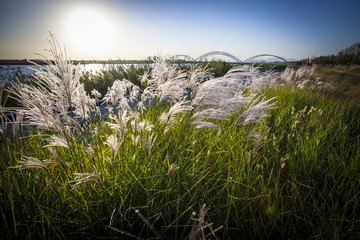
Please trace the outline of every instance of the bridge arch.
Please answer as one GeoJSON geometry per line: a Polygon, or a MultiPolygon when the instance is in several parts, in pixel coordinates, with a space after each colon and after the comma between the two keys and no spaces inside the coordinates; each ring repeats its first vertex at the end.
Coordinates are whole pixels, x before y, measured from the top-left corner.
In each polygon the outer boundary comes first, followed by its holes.
{"type": "Polygon", "coordinates": [[[286,59],[276,55],[270,54],[258,54],[260,55],[256,55],[249,58],[243,61],[243,63],[252,63],[250,62],[257,58],[262,57],[267,57],[267,56],[276,58],[281,60],[287,63],[289,63],[286,59]]]}
{"type": "Polygon", "coordinates": [[[179,60],[183,59],[184,61],[195,62],[196,60],[190,56],[188,55],[180,54],[175,55],[173,56],[174,60],[179,60]]]}
{"type": "Polygon", "coordinates": [[[208,52],[200,56],[196,59],[194,60],[197,62],[202,61],[200,60],[205,59],[210,56],[220,55],[228,57],[234,60],[238,63],[242,63],[242,61],[235,56],[229,53],[221,51],[210,51],[212,52],[208,52]]]}

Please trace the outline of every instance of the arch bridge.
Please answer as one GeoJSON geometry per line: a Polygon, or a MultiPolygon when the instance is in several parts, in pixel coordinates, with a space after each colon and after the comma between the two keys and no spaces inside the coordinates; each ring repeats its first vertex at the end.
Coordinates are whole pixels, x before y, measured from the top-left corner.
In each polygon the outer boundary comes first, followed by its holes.
{"type": "Polygon", "coordinates": [[[273,57],[283,61],[287,63],[289,63],[286,59],[276,55],[270,54],[258,54],[260,55],[256,55],[249,58],[245,60],[244,59],[244,63],[251,63],[254,59],[262,57],[273,57]]]}
{"type": "Polygon", "coordinates": [[[276,55],[270,54],[261,54],[250,57],[243,61],[240,60],[240,59],[233,55],[229,53],[221,51],[211,51],[201,55],[201,56],[195,59],[188,55],[182,55],[180,54],[173,57],[175,59],[184,59],[185,62],[192,62],[196,63],[200,62],[210,56],[216,56],[220,55],[228,57],[234,60],[236,63],[241,64],[248,64],[250,63],[257,58],[266,57],[272,57],[280,60],[285,62],[285,63],[289,64],[289,61],[282,57],[276,55]]]}
{"type": "Polygon", "coordinates": [[[210,56],[213,56],[220,55],[228,57],[236,61],[236,63],[242,64],[241,63],[243,62],[240,59],[233,55],[229,53],[221,51],[210,51],[212,52],[208,52],[200,56],[196,59],[195,60],[196,62],[200,62],[201,60],[205,59],[210,56]]]}
{"type": "Polygon", "coordinates": [[[180,59],[185,61],[186,62],[195,62],[196,60],[190,56],[189,55],[179,54],[172,57],[176,60],[180,60],[180,59]]]}

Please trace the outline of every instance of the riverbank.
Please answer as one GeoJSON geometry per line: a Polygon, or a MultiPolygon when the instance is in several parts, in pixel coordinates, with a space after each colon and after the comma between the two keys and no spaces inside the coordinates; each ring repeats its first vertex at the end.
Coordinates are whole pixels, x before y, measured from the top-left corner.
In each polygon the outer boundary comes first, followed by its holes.
{"type": "MultiPolygon", "coordinates": [[[[153,61],[149,59],[147,60],[72,60],[73,64],[77,65],[78,64],[148,64],[153,63],[153,61]]],[[[41,65],[47,65],[45,64],[47,63],[40,59],[0,59],[0,65],[32,65],[35,63],[41,65]]],[[[51,61],[49,61],[53,63],[55,62],[51,61]]]]}

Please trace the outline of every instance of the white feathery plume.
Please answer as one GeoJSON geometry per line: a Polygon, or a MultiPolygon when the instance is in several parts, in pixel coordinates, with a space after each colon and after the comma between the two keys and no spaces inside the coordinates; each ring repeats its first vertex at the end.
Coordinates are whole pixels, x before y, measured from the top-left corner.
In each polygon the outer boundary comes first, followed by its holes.
{"type": "Polygon", "coordinates": [[[5,108],[4,107],[6,103],[7,99],[7,96],[4,100],[4,103],[3,100],[3,94],[5,89],[6,83],[6,81],[2,81],[1,83],[0,81],[0,114],[3,114],[5,112],[5,108]]]}
{"type": "Polygon", "coordinates": [[[256,76],[260,74],[259,68],[247,65],[243,65],[245,66],[240,66],[231,68],[224,76],[226,78],[241,79],[245,81],[246,82],[251,82],[252,79],[256,76]]]}
{"type": "Polygon", "coordinates": [[[192,105],[197,106],[202,106],[206,107],[213,106],[219,106],[228,99],[232,98],[236,92],[240,91],[243,89],[246,82],[244,79],[240,79],[220,77],[220,78],[211,79],[198,86],[196,94],[192,101],[192,105]]]}
{"type": "Polygon", "coordinates": [[[297,78],[298,80],[303,78],[305,77],[307,72],[307,68],[306,67],[302,67],[298,69],[295,73],[296,80],[297,78]]]}
{"type": "Polygon", "coordinates": [[[76,100],[77,94],[83,87],[80,83],[80,66],[78,65],[74,67],[71,61],[67,59],[66,50],[62,51],[53,33],[50,32],[50,38],[47,39],[50,45],[50,49],[48,51],[52,57],[55,64],[48,60],[46,61],[49,67],[47,68],[41,66],[41,70],[34,69],[35,71],[35,77],[40,80],[41,80],[41,84],[51,90],[56,101],[57,106],[72,106],[76,100]]]}
{"type": "Polygon", "coordinates": [[[134,119],[130,122],[131,130],[131,135],[132,141],[134,145],[135,146],[136,146],[139,139],[139,136],[137,136],[138,126],[137,120],[138,121],[140,117],[139,113],[134,111],[135,112],[131,112],[131,117],[134,119]]]}
{"type": "Polygon", "coordinates": [[[171,163],[168,169],[167,174],[168,175],[172,172],[180,168],[178,166],[176,163],[172,163],[172,165],[171,163]]]}
{"type": "Polygon", "coordinates": [[[133,83],[126,79],[120,80],[116,79],[118,80],[115,80],[111,88],[109,88],[103,99],[107,102],[105,103],[111,103],[113,107],[113,108],[120,107],[124,110],[130,110],[130,107],[128,103],[128,99],[125,97],[128,92],[130,92],[134,85],[133,83]]]}
{"type": "Polygon", "coordinates": [[[57,153],[55,148],[49,147],[48,148],[48,149],[52,155],[52,158],[55,160],[53,160],[55,164],[57,164],[63,167],[65,167],[65,164],[62,159],[60,159],[57,153]]]}
{"type": "Polygon", "coordinates": [[[249,101],[249,97],[244,96],[242,90],[240,90],[235,93],[234,93],[232,97],[228,99],[224,99],[219,105],[220,109],[226,112],[228,112],[228,114],[233,113],[235,113],[239,111],[239,108],[245,106],[249,101]]]}
{"type": "Polygon", "coordinates": [[[26,85],[19,82],[13,82],[12,87],[10,91],[17,100],[22,103],[22,108],[17,112],[23,113],[30,123],[37,125],[41,128],[50,129],[54,129],[58,131],[62,123],[66,122],[67,115],[63,107],[54,107],[54,101],[48,96],[49,92],[41,86],[36,87],[32,85],[26,85]],[[62,121],[63,118],[66,121],[62,121]]]}
{"type": "Polygon", "coordinates": [[[5,121],[5,116],[1,115],[0,116],[0,134],[4,140],[6,137],[7,127],[8,125],[6,119],[5,121]]]}
{"type": "Polygon", "coordinates": [[[69,148],[69,145],[67,141],[64,137],[60,137],[56,135],[52,135],[52,136],[49,137],[51,138],[45,139],[49,141],[49,144],[42,147],[46,148],[45,147],[49,148],[59,146],[57,147],[62,147],[69,148]]]}
{"type": "Polygon", "coordinates": [[[20,112],[24,113],[24,117],[28,119],[30,123],[37,125],[41,128],[52,129],[58,131],[63,131],[64,125],[73,124],[75,120],[68,116],[68,107],[72,111],[75,106],[80,104],[76,102],[81,99],[79,93],[83,92],[83,87],[80,83],[80,69],[79,65],[74,68],[73,63],[66,57],[66,50],[62,51],[53,33],[50,32],[50,37],[48,40],[50,47],[48,51],[54,62],[48,60],[44,55],[46,66],[36,64],[38,68],[34,69],[33,77],[37,80],[31,84],[23,84],[18,81],[14,81],[10,90],[12,96],[18,100],[23,106],[20,112]]]}
{"type": "Polygon", "coordinates": [[[94,173],[74,173],[72,174],[76,176],[75,177],[73,181],[70,181],[67,183],[72,184],[72,189],[70,190],[74,190],[78,185],[88,183],[86,182],[94,181],[96,180],[101,181],[99,175],[94,173]]]}
{"type": "Polygon", "coordinates": [[[227,111],[225,111],[221,109],[208,108],[201,111],[196,112],[192,117],[193,122],[191,124],[196,126],[195,129],[204,128],[212,129],[215,130],[219,130],[218,125],[210,122],[202,121],[205,119],[210,119],[225,120],[229,120],[228,117],[231,114],[227,111]]]}
{"type": "Polygon", "coordinates": [[[175,103],[173,106],[172,105],[168,112],[164,112],[159,118],[160,122],[162,122],[168,124],[173,123],[175,120],[175,116],[182,113],[188,111],[190,111],[194,108],[188,104],[190,104],[190,101],[183,101],[185,100],[175,103]]]}
{"type": "Polygon", "coordinates": [[[147,102],[152,99],[156,98],[157,97],[156,88],[154,86],[150,85],[151,86],[147,86],[144,90],[141,96],[141,103],[139,107],[141,110],[141,108],[145,110],[146,109],[145,104],[147,102]]]}
{"type": "Polygon", "coordinates": [[[228,120],[229,112],[221,109],[220,109],[209,108],[204,110],[196,112],[192,117],[192,119],[202,120],[205,119],[211,119],[224,120],[228,120]]]}
{"type": "Polygon", "coordinates": [[[271,87],[278,86],[279,84],[279,78],[278,74],[274,73],[270,71],[266,71],[265,73],[260,73],[257,75],[253,77],[251,82],[247,88],[251,90],[249,91],[255,92],[255,91],[259,92],[266,87],[271,87]]]}
{"type": "Polygon", "coordinates": [[[22,131],[22,127],[24,118],[24,116],[22,112],[18,112],[15,117],[12,114],[11,118],[12,118],[10,122],[13,135],[16,139],[18,133],[22,131]]]}
{"type": "Polygon", "coordinates": [[[116,79],[113,83],[113,84],[108,90],[103,99],[107,102],[111,102],[114,105],[121,99],[125,96],[127,88],[126,83],[120,80],[116,79]]]}
{"type": "Polygon", "coordinates": [[[108,136],[106,142],[103,143],[107,145],[111,148],[112,154],[112,159],[115,159],[115,156],[117,152],[123,141],[123,139],[119,140],[116,134],[115,134],[108,136]]]}
{"type": "Polygon", "coordinates": [[[285,69],[286,70],[282,72],[280,76],[280,79],[284,81],[289,84],[293,82],[295,78],[295,70],[292,68],[288,67],[285,69]]]}
{"type": "Polygon", "coordinates": [[[252,91],[258,91],[262,89],[267,86],[274,86],[278,85],[278,78],[275,73],[274,73],[270,70],[269,70],[265,72],[260,71],[258,67],[248,66],[238,66],[240,67],[235,67],[229,70],[224,77],[226,78],[237,79],[242,79],[244,82],[244,86],[252,91]]]}
{"type": "Polygon", "coordinates": [[[208,67],[202,68],[197,65],[195,66],[191,66],[188,78],[189,78],[189,88],[191,89],[192,93],[192,94],[196,94],[196,90],[199,85],[203,82],[207,81],[213,78],[213,75],[208,67]]]}
{"type": "Polygon", "coordinates": [[[141,79],[141,83],[144,84],[142,83],[147,83],[147,82],[151,76],[152,75],[148,72],[150,71],[145,71],[142,76],[141,79]]]}
{"type": "Polygon", "coordinates": [[[186,77],[186,73],[181,73],[181,74],[172,79],[170,79],[167,81],[159,85],[156,90],[160,101],[162,100],[166,100],[172,102],[176,102],[185,97],[187,93],[188,81],[186,77]]]}
{"type": "Polygon", "coordinates": [[[140,118],[140,113],[136,111],[130,111],[129,113],[132,119],[135,119],[133,120],[138,121],[140,118]]]}
{"type": "Polygon", "coordinates": [[[262,74],[257,68],[246,66],[232,68],[224,77],[212,79],[199,85],[195,96],[192,101],[192,105],[199,107],[208,107],[203,110],[198,111],[192,118],[192,119],[196,120],[191,124],[196,125],[196,128],[206,128],[218,130],[218,126],[213,123],[208,123],[203,120],[206,119],[227,120],[230,114],[238,112],[240,108],[247,105],[252,98],[243,96],[243,91],[250,86],[254,81],[254,79],[267,77],[269,73],[262,74]]]}
{"type": "Polygon", "coordinates": [[[124,137],[126,132],[127,132],[127,124],[128,122],[131,118],[131,116],[128,116],[128,112],[125,110],[126,111],[122,111],[120,110],[117,115],[110,114],[109,117],[114,123],[108,122],[105,123],[108,125],[117,132],[121,134],[122,137],[124,137]]]}
{"type": "Polygon", "coordinates": [[[140,107],[144,108],[144,103],[151,99],[158,98],[160,101],[164,99],[168,101],[174,102],[179,100],[183,98],[187,93],[186,89],[188,86],[187,73],[177,69],[174,65],[171,64],[163,57],[160,56],[155,59],[154,63],[154,67],[151,73],[151,78],[149,78],[149,74],[146,72],[143,76],[142,81],[147,81],[147,88],[143,92],[141,98],[142,103],[140,107]]]}
{"type": "Polygon", "coordinates": [[[195,129],[205,128],[215,130],[219,130],[219,129],[218,125],[210,122],[208,122],[196,120],[196,121],[191,122],[193,123],[191,124],[196,126],[195,129]]]}
{"type": "Polygon", "coordinates": [[[253,98],[247,110],[246,110],[242,113],[240,115],[236,121],[235,125],[238,126],[241,122],[245,125],[251,123],[259,123],[263,122],[266,117],[271,116],[265,112],[274,108],[275,103],[270,103],[271,101],[275,99],[276,98],[272,98],[268,100],[264,100],[259,97],[257,98],[253,98]]]}
{"type": "Polygon", "coordinates": [[[154,125],[150,123],[150,122],[145,119],[144,120],[138,123],[137,125],[138,129],[141,133],[150,132],[154,127],[154,125]]]}
{"type": "Polygon", "coordinates": [[[101,97],[101,93],[99,92],[95,89],[94,88],[91,92],[91,93],[95,98],[95,100],[99,100],[101,97]]]}
{"type": "Polygon", "coordinates": [[[133,133],[135,133],[137,129],[137,120],[132,120],[130,123],[131,129],[133,133]]]}
{"type": "Polygon", "coordinates": [[[154,133],[151,133],[147,138],[147,140],[144,135],[142,138],[142,143],[145,153],[147,160],[151,152],[153,146],[157,138],[157,136],[154,136],[154,133]]]}
{"type": "Polygon", "coordinates": [[[5,88],[5,80],[1,83],[0,84],[0,135],[2,136],[3,140],[7,137],[6,136],[8,126],[8,122],[6,119],[5,113],[7,109],[4,107],[6,103],[7,99],[7,96],[3,102],[3,95],[5,88]]]}
{"type": "Polygon", "coordinates": [[[175,79],[178,75],[179,77],[179,73],[183,73],[181,71],[177,70],[177,67],[172,64],[171,64],[162,56],[157,56],[155,59],[154,63],[154,67],[151,73],[151,79],[148,79],[147,84],[148,82],[148,86],[153,85],[157,87],[164,83],[170,79],[175,79]]]}
{"type": "Polygon", "coordinates": [[[15,166],[7,167],[10,169],[27,169],[31,168],[46,169],[46,164],[54,164],[55,162],[51,160],[41,160],[33,157],[23,156],[20,158],[23,160],[18,160],[19,165],[15,166]]]}
{"type": "MultiPolygon", "coordinates": [[[[146,105],[144,101],[142,100],[138,102],[137,104],[137,108],[142,114],[145,110],[146,112],[146,105]]],[[[142,94],[141,97],[143,96],[142,94]]]]}
{"type": "Polygon", "coordinates": [[[133,133],[131,136],[132,142],[134,146],[137,146],[137,144],[139,140],[140,136],[139,135],[135,136],[133,133]]]}
{"type": "Polygon", "coordinates": [[[78,89],[78,92],[75,100],[76,100],[74,104],[75,109],[74,113],[79,116],[83,119],[85,119],[89,120],[91,116],[91,112],[94,105],[94,101],[86,93],[83,87],[78,89]]]}
{"type": "Polygon", "coordinates": [[[311,77],[315,69],[314,65],[313,67],[309,68],[310,67],[302,67],[298,69],[295,71],[294,69],[290,68],[289,67],[285,69],[285,71],[281,74],[280,79],[284,81],[289,84],[297,84],[299,88],[303,88],[306,84],[310,82],[309,78],[311,77]]]}
{"type": "Polygon", "coordinates": [[[129,100],[132,102],[137,102],[141,93],[141,91],[140,87],[139,87],[135,85],[134,84],[131,88],[130,94],[129,96],[129,100]]]}
{"type": "Polygon", "coordinates": [[[140,118],[140,116],[139,112],[133,111],[131,112],[130,113],[132,119],[133,119],[130,123],[131,129],[134,134],[137,130],[137,122],[140,118]]]}

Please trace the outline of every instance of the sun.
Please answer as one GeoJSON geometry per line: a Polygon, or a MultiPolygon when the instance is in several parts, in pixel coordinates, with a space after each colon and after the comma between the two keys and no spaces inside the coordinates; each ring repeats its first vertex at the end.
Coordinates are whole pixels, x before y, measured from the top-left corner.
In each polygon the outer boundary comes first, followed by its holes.
{"type": "Polygon", "coordinates": [[[81,52],[89,54],[94,54],[106,49],[112,37],[111,34],[111,22],[107,17],[105,12],[101,12],[101,10],[94,7],[86,6],[82,6],[69,10],[65,19],[64,29],[66,38],[71,48],[75,48],[76,52],[81,52]]]}

